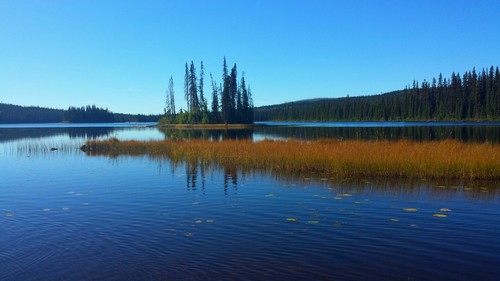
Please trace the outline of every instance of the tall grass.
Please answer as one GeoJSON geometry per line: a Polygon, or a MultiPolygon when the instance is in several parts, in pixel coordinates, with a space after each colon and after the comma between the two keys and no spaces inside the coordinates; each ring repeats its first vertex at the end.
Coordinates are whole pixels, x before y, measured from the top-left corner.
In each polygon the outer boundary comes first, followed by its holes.
{"type": "Polygon", "coordinates": [[[256,170],[290,174],[302,174],[307,175],[313,173],[336,177],[432,178],[465,179],[500,179],[500,145],[484,143],[467,143],[451,140],[423,142],[402,141],[371,141],[324,139],[309,142],[294,140],[277,141],[269,140],[254,142],[247,140],[226,140],[222,142],[201,140],[182,141],[178,140],[152,141],[147,142],[133,141],[121,141],[112,139],[103,141],[90,141],[83,147],[87,154],[115,156],[122,155],[148,155],[154,157],[166,157],[174,161],[201,161],[226,167],[234,167],[245,170],[256,170]]]}

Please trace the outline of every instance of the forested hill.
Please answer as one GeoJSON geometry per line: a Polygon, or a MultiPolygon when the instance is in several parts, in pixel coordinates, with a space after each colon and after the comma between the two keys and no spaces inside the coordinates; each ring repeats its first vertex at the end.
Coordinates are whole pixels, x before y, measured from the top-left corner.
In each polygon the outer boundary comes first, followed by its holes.
{"type": "Polygon", "coordinates": [[[255,121],[485,121],[500,121],[500,70],[493,67],[478,72],[474,69],[461,75],[453,73],[450,78],[443,78],[441,74],[430,82],[425,80],[421,83],[415,81],[404,89],[379,95],[356,97],[332,98],[305,100],[277,105],[258,107],[254,109],[255,121]]]}
{"type": "Polygon", "coordinates": [[[0,123],[8,124],[11,123],[55,123],[62,122],[64,117],[64,110],[58,109],[45,108],[32,106],[27,107],[9,104],[0,103],[0,123]]]}
{"type": "Polygon", "coordinates": [[[157,122],[162,115],[140,115],[113,113],[105,109],[94,106],[96,105],[81,107],[71,107],[66,110],[29,106],[28,107],[16,105],[0,103],[0,123],[7,124],[34,123],[58,123],[62,122],[77,123],[91,123],[114,122],[157,122]]]}

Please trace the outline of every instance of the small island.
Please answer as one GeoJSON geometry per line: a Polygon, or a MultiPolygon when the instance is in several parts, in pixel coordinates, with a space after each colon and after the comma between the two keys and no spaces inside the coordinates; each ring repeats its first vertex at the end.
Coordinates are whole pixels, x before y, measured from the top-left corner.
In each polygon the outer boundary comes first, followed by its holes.
{"type": "Polygon", "coordinates": [[[244,73],[238,83],[237,67],[235,63],[229,73],[225,57],[223,61],[222,79],[222,83],[217,84],[210,72],[210,82],[212,90],[211,95],[211,103],[210,110],[204,91],[204,66],[202,61],[200,67],[200,74],[198,79],[195,66],[192,60],[189,68],[187,62],[185,66],[184,89],[184,94],[187,104],[187,110],[182,109],[177,113],[175,104],[174,93],[174,87],[173,76],[170,77],[168,89],[166,92],[166,100],[164,112],[165,116],[158,121],[160,127],[171,127],[183,129],[196,129],[200,128],[207,129],[215,129],[228,128],[235,129],[252,127],[253,121],[253,104],[251,91],[250,87],[246,85],[244,73]]]}

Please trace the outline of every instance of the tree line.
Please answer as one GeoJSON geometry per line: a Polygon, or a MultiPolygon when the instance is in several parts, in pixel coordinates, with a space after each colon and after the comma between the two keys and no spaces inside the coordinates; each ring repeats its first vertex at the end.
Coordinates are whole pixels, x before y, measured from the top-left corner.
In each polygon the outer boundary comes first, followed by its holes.
{"type": "Polygon", "coordinates": [[[61,122],[64,118],[64,110],[47,108],[32,106],[23,106],[1,103],[0,104],[0,123],[4,124],[37,123],[54,123],[61,122]]]}
{"type": "Polygon", "coordinates": [[[156,122],[162,117],[158,113],[157,115],[131,114],[114,113],[105,108],[98,107],[94,105],[86,105],[88,106],[76,107],[69,107],[64,113],[64,117],[63,122],[78,123],[99,123],[122,122],[156,122]]]}
{"type": "Polygon", "coordinates": [[[222,82],[218,85],[210,72],[211,98],[211,102],[209,107],[209,102],[204,91],[205,79],[205,74],[203,60],[200,65],[200,73],[198,77],[196,68],[193,62],[185,64],[184,87],[184,97],[186,101],[187,109],[176,112],[174,96],[174,90],[173,77],[170,77],[169,84],[166,94],[165,109],[164,108],[165,117],[160,121],[163,123],[173,123],[188,124],[192,123],[215,124],[219,123],[232,124],[238,123],[243,124],[253,123],[253,104],[250,86],[247,86],[244,75],[244,73],[238,82],[237,67],[235,63],[229,72],[225,57],[223,61],[222,82]]]}
{"type": "Polygon", "coordinates": [[[500,72],[498,67],[491,67],[478,72],[474,69],[463,74],[453,73],[450,78],[443,78],[442,74],[430,81],[425,80],[421,83],[415,81],[401,90],[379,95],[358,97],[348,97],[332,99],[321,99],[301,101],[271,106],[260,107],[255,109],[255,121],[262,121],[481,121],[485,120],[496,121],[500,120],[500,72]]]}
{"type": "Polygon", "coordinates": [[[117,113],[113,113],[107,109],[98,107],[94,105],[90,105],[79,107],[69,107],[67,110],[47,108],[31,106],[22,106],[0,103],[0,123],[7,124],[34,123],[59,123],[63,122],[76,123],[95,123],[118,122],[157,122],[161,117],[161,115],[123,114],[117,113]]]}
{"type": "Polygon", "coordinates": [[[87,122],[91,123],[100,122],[114,122],[114,117],[113,113],[108,110],[109,109],[100,108],[94,105],[87,105],[79,108],[75,107],[69,107],[67,111],[65,111],[64,118],[65,122],[76,123],[80,123],[87,122]]]}

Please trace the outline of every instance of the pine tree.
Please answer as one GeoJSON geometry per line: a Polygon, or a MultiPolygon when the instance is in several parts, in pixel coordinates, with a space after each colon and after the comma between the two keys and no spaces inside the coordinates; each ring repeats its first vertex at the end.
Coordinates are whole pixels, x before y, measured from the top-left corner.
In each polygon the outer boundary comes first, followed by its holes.
{"type": "Polygon", "coordinates": [[[185,65],[185,69],[184,86],[185,98],[187,105],[187,111],[190,112],[191,108],[190,109],[191,104],[189,92],[189,71],[187,61],[185,65]]]}
{"type": "Polygon", "coordinates": [[[246,123],[250,123],[250,109],[249,98],[246,86],[244,75],[244,73],[243,72],[240,84],[240,91],[241,101],[240,110],[242,118],[241,117],[241,122],[246,123]]]}
{"type": "Polygon", "coordinates": [[[221,96],[221,113],[222,121],[227,124],[231,121],[231,106],[230,85],[230,80],[228,76],[227,66],[226,62],[226,58],[224,56],[223,69],[223,84],[221,96]]]}
{"type": "Polygon", "coordinates": [[[174,115],[176,114],[175,102],[174,93],[174,85],[173,78],[171,75],[169,82],[169,90],[170,102],[170,106],[171,114],[174,115]]]}
{"type": "Polygon", "coordinates": [[[200,75],[198,88],[200,103],[200,109],[203,113],[207,113],[208,111],[207,102],[204,96],[204,68],[203,61],[201,61],[200,70],[200,75]]]}
{"type": "Polygon", "coordinates": [[[229,108],[230,112],[229,117],[230,115],[230,123],[235,123],[239,120],[235,120],[237,119],[236,112],[236,98],[238,90],[237,73],[237,67],[235,63],[232,69],[231,68],[231,73],[229,79],[229,95],[230,101],[229,99],[230,104],[229,108]]]}
{"type": "Polygon", "coordinates": [[[189,73],[189,98],[191,102],[190,106],[191,112],[195,112],[199,111],[200,107],[197,90],[197,83],[196,70],[193,61],[191,61],[191,63],[189,73]]]}
{"type": "Polygon", "coordinates": [[[212,89],[212,104],[211,108],[212,114],[212,122],[217,123],[221,122],[220,121],[219,104],[218,93],[218,89],[216,83],[215,83],[211,73],[210,74],[212,89]]]}

